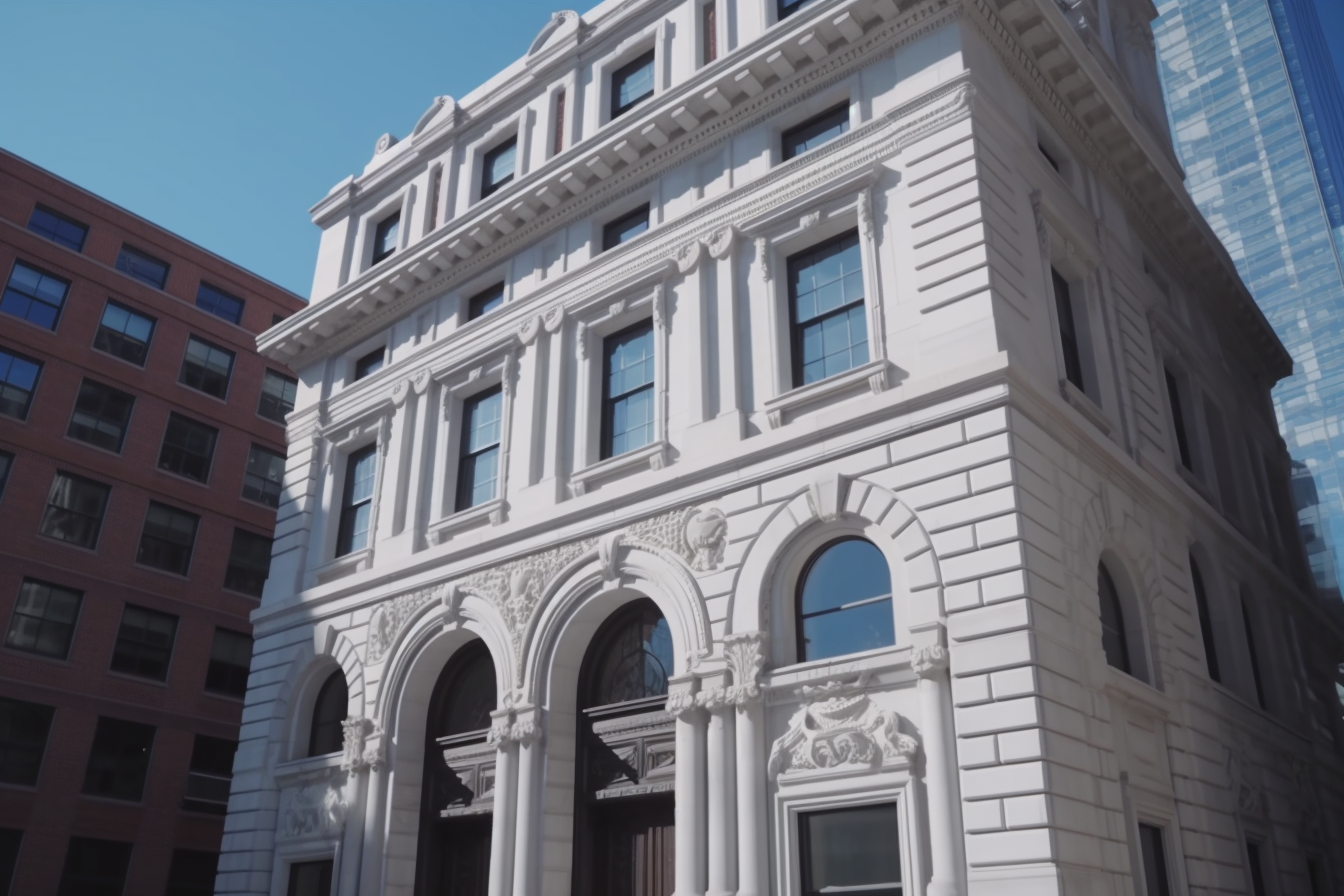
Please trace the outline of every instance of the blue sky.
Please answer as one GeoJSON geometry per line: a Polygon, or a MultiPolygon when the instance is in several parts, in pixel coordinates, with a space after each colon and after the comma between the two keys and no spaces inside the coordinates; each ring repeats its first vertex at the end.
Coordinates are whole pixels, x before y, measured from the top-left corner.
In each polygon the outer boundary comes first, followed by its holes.
{"type": "MultiPolygon", "coordinates": [[[[382,132],[404,136],[436,95],[462,96],[520,55],[563,0],[127,0],[3,0],[0,4],[0,33],[6,37],[0,59],[0,145],[306,297],[311,283],[318,236],[306,212],[338,180],[363,168],[382,132]]],[[[1344,1],[1316,0],[1338,69],[1344,69],[1344,1]]]]}

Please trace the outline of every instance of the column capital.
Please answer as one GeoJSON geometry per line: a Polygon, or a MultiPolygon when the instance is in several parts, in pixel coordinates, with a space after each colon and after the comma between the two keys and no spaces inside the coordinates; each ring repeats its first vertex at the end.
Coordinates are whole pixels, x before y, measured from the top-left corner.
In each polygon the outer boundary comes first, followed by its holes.
{"type": "Polygon", "coordinates": [[[759,631],[749,631],[727,635],[723,641],[724,654],[733,678],[733,685],[729,688],[731,703],[740,706],[761,701],[763,696],[760,684],[760,677],[763,670],[765,658],[766,635],[759,631]]]}
{"type": "Polygon", "coordinates": [[[913,651],[911,663],[917,679],[923,679],[936,677],[949,666],[949,655],[947,649],[941,645],[936,644],[913,651]]]}
{"type": "Polygon", "coordinates": [[[665,706],[665,710],[677,719],[687,719],[699,708],[698,695],[698,680],[694,673],[669,679],[668,697],[665,706]]]}
{"type": "Polygon", "coordinates": [[[536,743],[542,739],[544,712],[539,706],[522,705],[495,711],[492,715],[492,725],[487,737],[487,742],[499,748],[515,743],[522,744],[536,743]]]}

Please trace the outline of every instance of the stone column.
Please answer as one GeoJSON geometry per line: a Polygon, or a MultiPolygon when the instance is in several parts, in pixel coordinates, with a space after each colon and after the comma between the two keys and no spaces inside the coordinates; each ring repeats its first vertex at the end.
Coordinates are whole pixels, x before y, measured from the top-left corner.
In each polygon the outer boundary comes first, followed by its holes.
{"type": "Polygon", "coordinates": [[[514,896],[536,896],[540,891],[539,865],[542,831],[541,817],[544,749],[542,736],[541,709],[534,707],[519,710],[510,734],[518,744],[516,813],[512,880],[514,896]]]}
{"type": "Polygon", "coordinates": [[[707,896],[733,896],[736,890],[737,870],[735,771],[736,764],[734,710],[729,689],[726,684],[726,673],[720,673],[707,679],[714,683],[700,691],[697,702],[708,712],[707,729],[707,896]]]}
{"type": "Polygon", "coordinates": [[[764,635],[759,632],[744,632],[724,637],[724,651],[734,678],[730,693],[736,709],[735,730],[736,761],[735,767],[738,874],[737,896],[768,896],[769,889],[767,829],[766,757],[763,695],[758,681],[764,662],[764,635]]]}
{"type": "Polygon", "coordinates": [[[512,879],[514,851],[513,844],[517,807],[516,801],[517,767],[519,748],[517,742],[513,741],[506,711],[504,723],[491,729],[490,740],[497,748],[496,759],[488,890],[488,896],[510,896],[512,879]]]}
{"type": "Polygon", "coordinates": [[[705,713],[696,706],[694,675],[689,675],[670,681],[667,711],[676,718],[675,807],[675,896],[705,896],[705,878],[706,814],[705,810],[706,780],[705,744],[706,732],[705,713]]]}
{"type": "Polygon", "coordinates": [[[961,870],[957,842],[960,830],[956,778],[957,768],[948,676],[948,651],[939,644],[915,650],[912,664],[918,683],[929,821],[929,836],[932,873],[926,896],[961,896],[961,870]]]}

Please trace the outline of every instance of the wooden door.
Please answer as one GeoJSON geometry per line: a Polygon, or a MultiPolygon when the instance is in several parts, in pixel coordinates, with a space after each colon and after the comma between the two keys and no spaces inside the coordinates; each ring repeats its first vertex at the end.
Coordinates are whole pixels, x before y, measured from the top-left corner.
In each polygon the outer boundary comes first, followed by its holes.
{"type": "Polygon", "coordinates": [[[674,890],[674,803],[669,794],[646,798],[629,798],[617,800],[608,805],[594,807],[592,814],[594,896],[671,896],[674,890]]]}

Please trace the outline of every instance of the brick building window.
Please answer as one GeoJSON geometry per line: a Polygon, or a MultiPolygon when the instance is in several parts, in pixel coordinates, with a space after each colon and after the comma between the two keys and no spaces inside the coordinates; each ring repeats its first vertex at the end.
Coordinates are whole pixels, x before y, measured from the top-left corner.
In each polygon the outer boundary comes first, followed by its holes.
{"type": "Polygon", "coordinates": [[[612,72],[610,86],[610,118],[615,119],[654,95],[654,76],[655,52],[650,50],[612,72]]]}
{"type": "MultiPolygon", "coordinates": [[[[23,786],[36,786],[54,712],[54,707],[0,696],[0,783],[23,786]]],[[[0,886],[7,882],[1,877],[0,886]]]]}
{"type": "Polygon", "coordinates": [[[25,578],[22,584],[6,636],[6,647],[60,659],[67,658],[83,596],[82,592],[34,579],[25,578]]]}
{"type": "Polygon", "coordinates": [[[169,269],[168,264],[142,251],[123,244],[116,262],[116,268],[129,276],[157,289],[164,289],[169,269]]]}
{"type": "Polygon", "coordinates": [[[172,854],[165,896],[213,896],[219,858],[219,853],[180,849],[175,849],[172,854]]]}
{"type": "Polygon", "coordinates": [[[178,621],[178,616],[128,604],[124,609],[110,667],[113,671],[163,681],[167,679],[178,621]]]}
{"type": "Polygon", "coordinates": [[[14,873],[23,836],[22,830],[6,828],[0,828],[0,896],[10,896],[10,887],[14,873]]]}
{"type": "Polygon", "coordinates": [[[648,230],[650,206],[646,204],[606,224],[603,229],[602,251],[606,251],[634,238],[648,230]]]}
{"type": "Polygon", "coordinates": [[[156,731],[154,726],[107,717],[100,717],[97,724],[82,790],[85,794],[135,802],[141,801],[156,731]]]}
{"type": "Polygon", "coordinates": [[[333,859],[295,863],[290,865],[288,885],[286,896],[330,896],[332,889],[333,859]]]}
{"type": "Polygon", "coordinates": [[[283,425],[287,414],[294,409],[297,392],[297,380],[271,369],[265,371],[257,412],[260,415],[283,425]]]}
{"type": "Polygon", "coordinates": [[[226,397],[235,356],[232,352],[193,335],[189,339],[179,378],[180,383],[222,400],[226,397]]]}
{"type": "Polygon", "coordinates": [[[349,455],[347,461],[345,481],[341,499],[341,508],[337,538],[336,556],[342,556],[365,548],[369,540],[369,526],[371,521],[373,492],[376,478],[377,461],[376,444],[349,455]]]}
{"type": "Polygon", "coordinates": [[[198,286],[196,301],[197,307],[233,324],[240,324],[244,306],[244,300],[208,284],[202,281],[198,286]]]}
{"type": "Polygon", "coordinates": [[[21,262],[15,262],[12,272],[0,300],[0,312],[23,319],[38,326],[55,331],[70,285],[68,281],[21,262]]]}
{"type": "Polygon", "coordinates": [[[94,348],[141,367],[145,364],[156,323],[155,319],[132,310],[109,299],[95,335],[94,348]]]}
{"type": "Polygon", "coordinates": [[[0,413],[21,420],[27,419],[33,395],[43,366],[41,362],[22,355],[0,350],[0,413]]]}
{"type": "Polygon", "coordinates": [[[502,188],[514,179],[517,153],[517,137],[513,136],[483,154],[481,198],[485,198],[502,188]]]}
{"type": "Polygon", "coordinates": [[[646,321],[605,338],[603,346],[604,365],[603,372],[601,459],[615,457],[651,443],[654,437],[654,344],[652,323],[646,321]]]}
{"type": "Polygon", "coordinates": [[[397,248],[399,233],[400,212],[398,211],[385,218],[377,224],[375,229],[372,264],[377,264],[394,254],[397,248]]]}
{"type": "Polygon", "coordinates": [[[58,471],[55,475],[39,530],[42,535],[92,550],[96,548],[110,492],[108,485],[64,471],[58,471]]]}
{"type": "Polygon", "coordinates": [[[32,213],[28,223],[28,230],[76,252],[81,252],[88,233],[88,227],[74,219],[37,204],[32,213]]]}
{"type": "Polygon", "coordinates": [[[504,300],[504,283],[501,282],[468,299],[468,320],[474,320],[501,306],[504,300]]]}
{"type": "Polygon", "coordinates": [[[137,563],[180,575],[186,576],[189,570],[199,519],[198,515],[155,502],[149,502],[137,554],[137,563]]]}
{"type": "Polygon", "coordinates": [[[169,417],[158,461],[160,469],[203,483],[207,482],[218,435],[217,429],[173,412],[169,417]]]}
{"type": "Polygon", "coordinates": [[[252,638],[246,634],[220,628],[216,628],[205,683],[205,690],[241,698],[245,695],[252,651],[252,638]]]}
{"type": "Polygon", "coordinates": [[[182,806],[185,810],[222,815],[226,814],[232,775],[233,760],[238,744],[234,741],[197,734],[195,738],[182,806]]]}
{"type": "Polygon", "coordinates": [[[788,258],[787,266],[792,346],[793,384],[798,387],[830,377],[867,363],[870,359],[860,245],[857,232],[848,232],[788,258]]]}
{"type": "Polygon", "coordinates": [[[56,896],[119,896],[123,893],[132,850],[132,843],[77,837],[72,837],[68,847],[59,890],[56,896]]]}
{"type": "Polygon", "coordinates": [[[241,529],[235,528],[224,581],[225,588],[254,596],[261,596],[269,572],[272,542],[271,538],[241,529]]]}
{"type": "Polygon", "coordinates": [[[14,456],[11,452],[0,450],[0,500],[2,500],[10,473],[13,466],[14,456]]]}
{"type": "Polygon", "coordinates": [[[281,494],[286,461],[285,456],[252,443],[249,453],[242,492],[242,497],[273,508],[278,508],[281,494]]]}
{"type": "Polygon", "coordinates": [[[86,378],[81,385],[67,430],[68,437],[117,453],[121,451],[136,398],[130,394],[86,378]]]}
{"type": "Polygon", "coordinates": [[[781,140],[782,160],[787,161],[827,142],[847,132],[849,128],[849,107],[846,103],[834,107],[784,132],[781,140]]]}
{"type": "Polygon", "coordinates": [[[494,499],[497,495],[501,432],[502,391],[497,387],[468,399],[464,404],[462,417],[463,431],[456,500],[456,509],[460,511],[494,499]]]}

